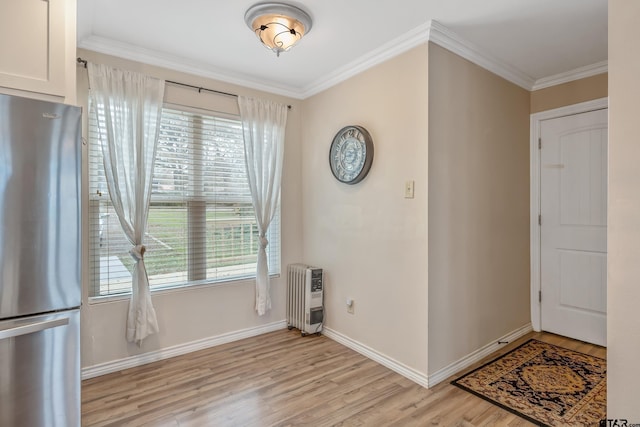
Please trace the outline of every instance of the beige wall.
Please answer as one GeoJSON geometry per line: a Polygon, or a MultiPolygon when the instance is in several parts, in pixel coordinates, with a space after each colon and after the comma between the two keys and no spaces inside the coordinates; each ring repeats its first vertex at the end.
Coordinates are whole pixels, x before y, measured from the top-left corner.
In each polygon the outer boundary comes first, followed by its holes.
{"type": "Polygon", "coordinates": [[[637,388],[640,383],[640,317],[637,312],[640,301],[640,169],[637,164],[640,157],[640,81],[640,52],[637,48],[637,41],[640,36],[640,2],[633,0],[618,0],[609,2],[609,155],[608,244],[608,303],[607,340],[608,377],[607,418],[626,418],[631,423],[640,423],[640,393],[637,388]]]}
{"type": "Polygon", "coordinates": [[[434,44],[429,44],[429,270],[429,342],[429,372],[433,373],[530,322],[529,229],[529,92],[434,44]]]}
{"type": "MultiPolygon", "coordinates": [[[[273,310],[263,317],[256,316],[254,309],[254,282],[249,280],[221,285],[153,293],[153,299],[160,327],[160,333],[147,338],[140,348],[125,341],[125,329],[128,300],[95,303],[88,300],[88,251],[84,251],[83,268],[84,289],[82,315],[82,367],[88,367],[152,351],[160,350],[249,328],[257,327],[285,319],[285,285],[286,275],[272,280],[273,310]]],[[[145,73],[162,78],[244,95],[258,96],[293,105],[288,114],[282,190],[282,266],[284,272],[287,264],[298,260],[302,249],[301,236],[302,232],[301,211],[300,123],[301,109],[299,101],[207,79],[107,56],[80,49],[77,54],[85,59],[145,73]]],[[[167,102],[190,105],[238,115],[237,99],[206,93],[199,94],[194,90],[167,84],[165,96],[167,102]]],[[[88,248],[87,229],[87,151],[85,147],[84,154],[83,245],[88,248]]],[[[87,107],[87,74],[85,70],[78,69],[78,103],[87,107]]]]}
{"type": "Polygon", "coordinates": [[[325,268],[327,327],[365,345],[386,356],[425,374],[427,370],[427,122],[428,51],[425,44],[364,72],[336,86],[305,100],[303,104],[303,201],[304,251],[299,260],[325,268]],[[328,162],[330,144],[336,132],[348,124],[363,125],[374,139],[375,155],[369,175],[361,182],[353,186],[340,183],[333,177],[328,162]],[[415,199],[404,199],[404,185],[407,180],[415,180],[415,199]],[[355,299],[355,314],[347,314],[346,298],[355,299]]]}
{"type": "MultiPolygon", "coordinates": [[[[434,44],[422,45],[306,100],[299,101],[82,50],[77,53],[84,58],[187,83],[275,99],[295,106],[289,113],[283,185],[283,273],[290,262],[305,262],[325,268],[327,327],[421,373],[433,373],[529,322],[529,114],[535,108],[547,109],[606,96],[601,93],[602,76],[530,93],[434,44]],[[371,172],[365,180],[354,186],[340,184],[330,173],[327,154],[334,134],[348,123],[365,126],[374,137],[375,155],[371,172]],[[404,185],[407,180],[415,180],[415,199],[404,199],[404,185]],[[355,314],[347,314],[345,299],[355,299],[355,314]]],[[[127,300],[90,303],[84,289],[82,366],[89,366],[284,320],[285,276],[272,281],[273,312],[261,318],[253,312],[254,289],[251,281],[153,294],[162,333],[148,338],[140,349],[124,340],[127,300]]],[[[166,101],[237,114],[237,105],[234,99],[167,85],[166,101]]],[[[86,105],[87,93],[86,71],[78,71],[78,101],[86,105]]],[[[85,253],[85,285],[88,276],[85,253]]]]}
{"type": "Polygon", "coordinates": [[[557,108],[592,100],[607,97],[608,91],[608,73],[601,74],[546,88],[531,92],[530,109],[530,114],[557,108]]]}

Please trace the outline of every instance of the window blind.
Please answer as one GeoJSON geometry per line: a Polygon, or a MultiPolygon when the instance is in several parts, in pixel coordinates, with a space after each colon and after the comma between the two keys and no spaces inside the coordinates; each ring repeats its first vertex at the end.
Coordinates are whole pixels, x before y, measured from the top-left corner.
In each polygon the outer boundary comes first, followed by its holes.
{"type": "MultiPolygon", "coordinates": [[[[255,277],[258,242],[258,232],[246,174],[242,128],[240,120],[217,116],[208,111],[188,110],[165,106],[162,113],[160,134],[155,160],[150,208],[144,243],[147,248],[145,261],[151,289],[196,285],[251,277],[255,277]]],[[[124,234],[110,201],[104,173],[103,161],[94,106],[89,119],[89,207],[91,296],[95,297],[131,292],[131,272],[134,262],[128,252],[131,246],[124,234]]],[[[270,274],[280,274],[280,208],[272,223],[267,237],[270,243],[267,249],[270,274]]]]}

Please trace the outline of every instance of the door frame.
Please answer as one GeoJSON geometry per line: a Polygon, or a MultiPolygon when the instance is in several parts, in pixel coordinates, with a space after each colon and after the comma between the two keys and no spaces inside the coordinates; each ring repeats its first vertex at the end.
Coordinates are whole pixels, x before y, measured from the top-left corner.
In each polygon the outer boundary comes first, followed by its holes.
{"type": "Polygon", "coordinates": [[[608,97],[607,97],[536,113],[530,115],[530,272],[531,276],[530,287],[531,319],[533,331],[541,332],[541,305],[539,298],[541,287],[541,262],[540,258],[541,244],[540,227],[538,220],[541,211],[540,200],[540,157],[539,140],[542,121],[557,118],[608,108],[608,97]]]}

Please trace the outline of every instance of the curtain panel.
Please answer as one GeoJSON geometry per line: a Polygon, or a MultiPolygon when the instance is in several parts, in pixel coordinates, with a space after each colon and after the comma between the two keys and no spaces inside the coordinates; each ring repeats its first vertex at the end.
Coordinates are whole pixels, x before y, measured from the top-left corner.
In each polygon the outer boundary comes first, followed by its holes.
{"type": "Polygon", "coordinates": [[[148,336],[159,331],[155,309],[152,303],[147,274],[144,262],[145,247],[144,242],[152,184],[152,177],[160,123],[165,81],[137,73],[113,68],[88,62],[90,93],[95,107],[103,156],[107,186],[112,204],[124,232],[132,247],[129,252],[134,261],[132,276],[132,293],[128,311],[126,339],[139,345],[148,336]]]}
{"type": "Polygon", "coordinates": [[[243,128],[247,174],[259,232],[259,246],[257,260],[256,285],[256,299],[255,308],[259,316],[263,315],[271,309],[269,274],[266,250],[269,243],[266,236],[270,224],[276,212],[280,199],[280,194],[284,149],[285,132],[287,115],[287,106],[270,101],[239,96],[238,100],[243,128]]]}

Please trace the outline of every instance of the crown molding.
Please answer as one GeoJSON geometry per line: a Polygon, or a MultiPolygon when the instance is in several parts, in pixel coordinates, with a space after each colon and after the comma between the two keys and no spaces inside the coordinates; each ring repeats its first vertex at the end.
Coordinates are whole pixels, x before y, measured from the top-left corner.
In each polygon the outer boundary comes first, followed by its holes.
{"type": "Polygon", "coordinates": [[[429,41],[434,43],[517,85],[529,90],[533,87],[534,79],[521,71],[481,51],[481,49],[459,36],[437,21],[431,20],[426,23],[381,46],[375,50],[351,62],[325,77],[306,87],[303,92],[303,98],[307,98],[331,87],[356,75],[376,65],[386,61],[412,48],[429,41]]]}
{"type": "Polygon", "coordinates": [[[597,63],[577,68],[570,71],[542,78],[537,80],[531,89],[533,91],[581,79],[608,72],[608,61],[605,60],[597,63]]]}
{"type": "Polygon", "coordinates": [[[458,35],[436,20],[431,20],[426,23],[383,45],[377,49],[355,60],[323,78],[314,82],[303,90],[302,99],[307,98],[346,80],[376,65],[386,61],[410,49],[426,42],[432,42],[477,65],[527,90],[531,91],[572,81],[607,72],[607,60],[566,72],[536,80],[531,76],[483,51],[482,49],[458,35]]]}
{"type": "Polygon", "coordinates": [[[362,56],[307,86],[303,89],[303,99],[314,95],[321,92],[373,67],[405,52],[421,44],[428,42],[431,22],[427,22],[392,40],[384,44],[378,48],[362,56]]]}
{"type": "Polygon", "coordinates": [[[198,76],[218,80],[223,82],[297,99],[302,99],[302,92],[292,87],[286,87],[270,82],[258,81],[250,77],[233,72],[216,69],[205,63],[189,60],[157,51],[93,35],[78,42],[78,48],[85,49],[129,60],[165,68],[198,76]]]}
{"type": "Polygon", "coordinates": [[[252,77],[225,70],[215,69],[205,63],[187,60],[176,56],[97,36],[91,36],[78,42],[78,47],[130,60],[144,63],[207,78],[296,99],[305,99],[323,91],[373,67],[424,43],[432,42],[473,63],[529,91],[536,90],[607,72],[607,60],[573,70],[536,80],[518,69],[484,52],[477,46],[461,37],[437,21],[431,20],[417,27],[302,88],[282,85],[274,82],[259,81],[252,77]]]}
{"type": "Polygon", "coordinates": [[[527,90],[531,90],[534,83],[534,79],[525,73],[514,67],[482,51],[482,49],[461,37],[443,25],[432,19],[429,37],[430,41],[495,74],[527,90]]]}

